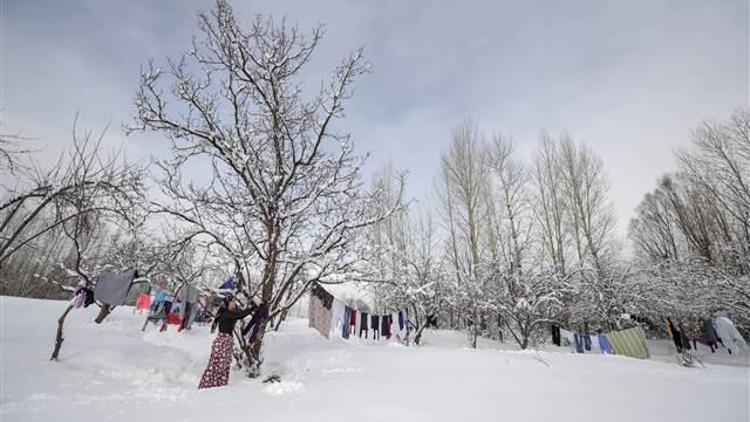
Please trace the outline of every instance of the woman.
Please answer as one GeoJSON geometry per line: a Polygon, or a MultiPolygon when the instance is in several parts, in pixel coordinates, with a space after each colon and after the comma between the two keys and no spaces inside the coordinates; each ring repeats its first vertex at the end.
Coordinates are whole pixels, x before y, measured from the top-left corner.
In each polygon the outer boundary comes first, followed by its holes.
{"type": "Polygon", "coordinates": [[[253,302],[247,309],[241,310],[237,310],[237,302],[233,296],[228,296],[226,307],[219,310],[216,319],[218,323],[219,333],[213,343],[211,354],[207,367],[203,374],[198,389],[207,388],[227,385],[232,361],[233,335],[234,327],[237,321],[242,319],[253,312],[255,307],[253,302]]]}

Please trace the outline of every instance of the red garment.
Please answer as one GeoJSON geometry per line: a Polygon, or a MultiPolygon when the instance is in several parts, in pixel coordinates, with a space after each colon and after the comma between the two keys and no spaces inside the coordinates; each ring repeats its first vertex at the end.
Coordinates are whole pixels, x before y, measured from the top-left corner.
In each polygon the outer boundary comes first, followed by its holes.
{"type": "Polygon", "coordinates": [[[350,319],[350,325],[356,325],[356,310],[352,309],[350,319]]]}
{"type": "Polygon", "coordinates": [[[166,323],[168,324],[177,325],[181,325],[182,321],[181,317],[180,317],[179,313],[168,313],[166,319],[166,323]]]}
{"type": "Polygon", "coordinates": [[[150,306],[150,295],[144,292],[141,292],[138,296],[136,302],[135,310],[137,311],[148,310],[150,306]]]}
{"type": "Polygon", "coordinates": [[[227,386],[232,359],[232,350],[233,338],[231,333],[219,333],[213,343],[211,354],[207,367],[203,374],[198,389],[223,386],[227,386]]]}

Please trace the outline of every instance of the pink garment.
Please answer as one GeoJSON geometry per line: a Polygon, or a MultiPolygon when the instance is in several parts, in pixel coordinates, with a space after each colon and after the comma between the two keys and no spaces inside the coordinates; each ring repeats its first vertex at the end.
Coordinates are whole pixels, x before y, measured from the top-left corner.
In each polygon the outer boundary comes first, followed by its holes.
{"type": "Polygon", "coordinates": [[[84,280],[80,280],[78,284],[76,285],[74,293],[74,297],[70,300],[71,305],[76,309],[82,307],[85,301],[85,293],[84,289],[86,284],[84,280]]]}

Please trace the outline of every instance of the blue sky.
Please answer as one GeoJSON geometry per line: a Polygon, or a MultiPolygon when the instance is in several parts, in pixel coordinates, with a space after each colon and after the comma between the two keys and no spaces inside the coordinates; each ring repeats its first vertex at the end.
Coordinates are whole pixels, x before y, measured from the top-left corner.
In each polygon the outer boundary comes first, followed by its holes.
{"type": "MultiPolygon", "coordinates": [[[[556,134],[565,131],[593,148],[605,162],[622,234],[641,196],[653,187],[658,176],[673,169],[672,150],[688,143],[690,131],[704,119],[724,119],[734,108],[748,106],[748,6],[746,0],[705,1],[431,1],[315,1],[231,1],[239,18],[247,23],[256,14],[272,14],[306,28],[325,22],[328,32],[305,76],[306,85],[314,90],[342,56],[363,45],[374,71],[360,80],[340,127],[350,131],[358,151],[371,153],[367,173],[391,161],[396,168],[409,170],[410,195],[427,205],[441,154],[449,141],[452,127],[469,116],[488,134],[499,132],[513,136],[521,156],[528,156],[537,144],[540,130],[556,134]]],[[[71,122],[78,111],[83,126],[96,131],[111,122],[107,143],[122,147],[132,159],[143,159],[166,152],[166,143],[157,136],[138,134],[125,137],[120,129],[133,113],[132,101],[141,67],[150,57],[159,61],[187,50],[196,31],[196,12],[213,6],[209,1],[0,1],[0,105],[3,128],[35,137],[45,156],[55,156],[70,137],[71,122]]]]}

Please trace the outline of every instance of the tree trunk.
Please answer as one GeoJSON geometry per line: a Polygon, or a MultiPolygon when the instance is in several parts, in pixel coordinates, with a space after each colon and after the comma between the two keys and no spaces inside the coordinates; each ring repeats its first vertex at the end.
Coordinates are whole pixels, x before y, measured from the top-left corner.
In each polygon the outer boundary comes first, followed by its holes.
{"type": "Polygon", "coordinates": [[[63,313],[58,320],[58,325],[54,349],[51,356],[50,360],[54,360],[57,361],[58,357],[62,344],[64,340],[63,333],[63,326],[66,318],[69,313],[73,308],[73,304],[70,304],[63,313]]]}
{"type": "Polygon", "coordinates": [[[100,311],[95,320],[95,323],[99,324],[110,314],[113,309],[110,305],[106,304],[103,304],[100,309],[100,311]]]}

